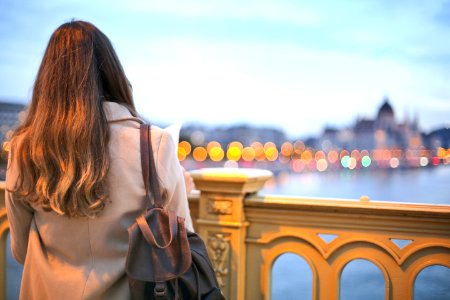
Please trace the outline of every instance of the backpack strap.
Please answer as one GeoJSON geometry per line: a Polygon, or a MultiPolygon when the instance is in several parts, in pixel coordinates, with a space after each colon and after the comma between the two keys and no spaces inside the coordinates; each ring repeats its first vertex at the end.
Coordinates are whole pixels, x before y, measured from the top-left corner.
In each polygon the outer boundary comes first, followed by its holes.
{"type": "Polygon", "coordinates": [[[167,236],[164,243],[164,238],[162,238],[162,244],[156,240],[155,235],[150,227],[147,219],[149,215],[141,215],[135,220],[140,229],[144,237],[149,244],[160,249],[165,249],[171,246],[173,240],[178,237],[178,222],[176,213],[173,211],[169,211],[165,212],[158,208],[150,209],[150,214],[155,214],[154,219],[156,217],[157,223],[151,225],[159,226],[159,235],[167,236]],[[168,224],[168,227],[163,225],[168,224]],[[166,220],[163,219],[166,218],[166,220]]]}
{"type": "Polygon", "coordinates": [[[147,124],[142,124],[140,128],[140,142],[141,162],[142,172],[145,190],[146,194],[145,195],[148,202],[148,208],[156,207],[163,208],[164,204],[164,201],[162,197],[158,178],[156,168],[153,152],[151,140],[151,125],[147,124]],[[152,206],[151,195],[153,199],[153,204],[152,206]]]}

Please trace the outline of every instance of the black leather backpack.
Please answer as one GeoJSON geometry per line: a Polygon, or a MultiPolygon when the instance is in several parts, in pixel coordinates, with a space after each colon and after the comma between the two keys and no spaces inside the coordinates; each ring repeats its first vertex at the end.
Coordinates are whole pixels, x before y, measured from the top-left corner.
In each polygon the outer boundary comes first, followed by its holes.
{"type": "Polygon", "coordinates": [[[213,300],[225,299],[221,292],[210,260],[204,243],[200,236],[193,232],[187,231],[184,224],[184,218],[178,217],[174,212],[164,209],[164,202],[157,178],[156,170],[151,143],[150,126],[144,123],[141,127],[141,162],[148,206],[145,213],[139,216],[136,221],[129,229],[129,249],[126,264],[126,270],[129,280],[131,294],[133,299],[204,299],[213,300]],[[152,203],[150,195],[153,199],[152,203]]]}

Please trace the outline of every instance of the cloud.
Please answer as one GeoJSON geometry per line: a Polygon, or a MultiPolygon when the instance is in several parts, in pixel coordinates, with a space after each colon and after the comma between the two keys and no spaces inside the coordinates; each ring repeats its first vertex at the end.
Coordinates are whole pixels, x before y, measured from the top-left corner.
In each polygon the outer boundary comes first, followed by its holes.
{"type": "Polygon", "coordinates": [[[429,95],[428,87],[437,79],[428,77],[427,73],[421,74],[421,69],[392,60],[325,50],[319,51],[293,46],[259,43],[215,43],[189,39],[174,39],[152,44],[141,43],[141,51],[147,55],[146,64],[140,55],[134,55],[132,60],[127,60],[124,65],[132,83],[137,104],[142,111],[154,117],[166,118],[172,121],[188,121],[201,120],[208,123],[226,123],[247,121],[263,124],[281,124],[292,134],[321,131],[324,120],[342,125],[353,121],[356,115],[373,116],[386,91],[400,110],[420,102],[422,97],[429,95]]]}

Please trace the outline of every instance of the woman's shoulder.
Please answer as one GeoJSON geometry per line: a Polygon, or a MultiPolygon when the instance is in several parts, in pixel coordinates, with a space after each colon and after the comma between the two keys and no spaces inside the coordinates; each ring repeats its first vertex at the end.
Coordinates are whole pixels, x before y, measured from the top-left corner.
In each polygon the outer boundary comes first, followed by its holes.
{"type": "Polygon", "coordinates": [[[169,131],[160,127],[155,125],[151,125],[151,134],[152,144],[156,149],[165,148],[173,148],[175,143],[175,142],[169,131]]]}
{"type": "Polygon", "coordinates": [[[160,127],[156,125],[151,125],[151,134],[154,135],[158,135],[158,136],[163,134],[165,130],[160,127]]]}

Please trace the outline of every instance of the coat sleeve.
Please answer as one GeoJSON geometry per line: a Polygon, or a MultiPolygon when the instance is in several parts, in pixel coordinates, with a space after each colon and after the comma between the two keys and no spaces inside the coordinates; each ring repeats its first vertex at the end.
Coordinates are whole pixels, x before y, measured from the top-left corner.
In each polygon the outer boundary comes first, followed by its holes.
{"type": "Polygon", "coordinates": [[[25,200],[15,199],[14,195],[8,191],[15,188],[16,183],[18,176],[18,172],[16,164],[11,159],[11,152],[8,161],[8,166],[6,174],[5,202],[7,215],[9,221],[11,242],[11,249],[13,257],[20,263],[23,264],[26,256],[28,244],[28,240],[30,228],[34,212],[33,208],[25,200]]]}
{"type": "Polygon", "coordinates": [[[191,231],[194,231],[191,217],[189,207],[185,182],[182,168],[176,154],[176,147],[169,133],[164,130],[162,130],[161,138],[159,144],[156,155],[156,163],[158,175],[160,177],[160,181],[167,194],[168,203],[167,208],[176,212],[178,216],[184,217],[186,228],[191,231]]]}

